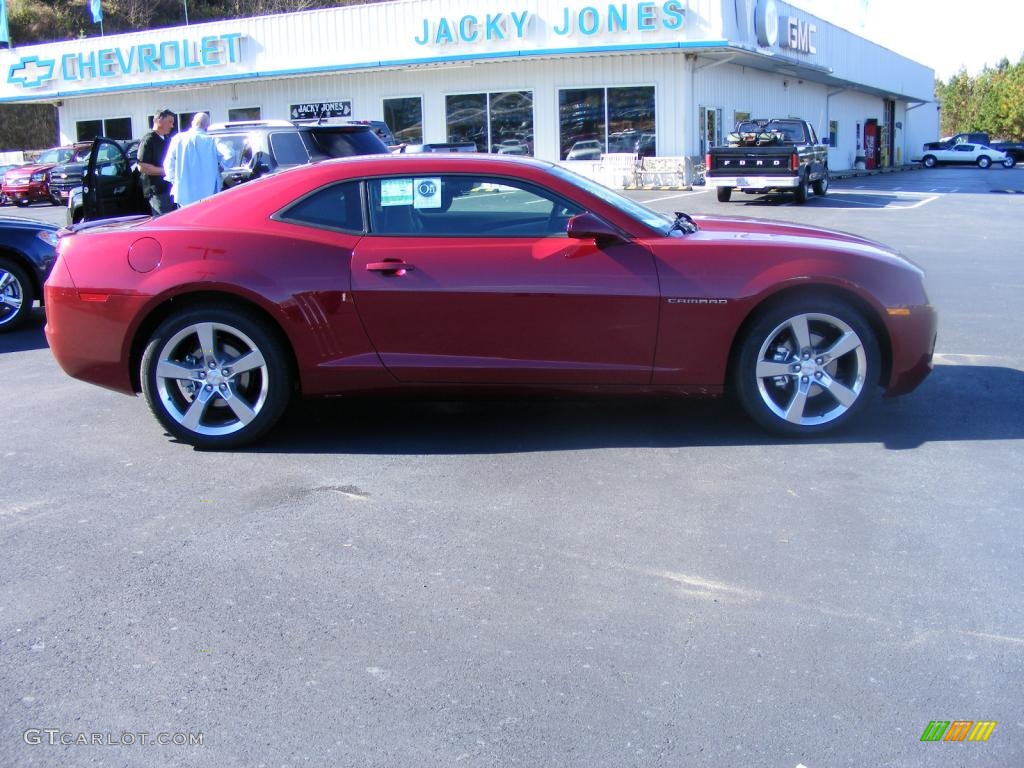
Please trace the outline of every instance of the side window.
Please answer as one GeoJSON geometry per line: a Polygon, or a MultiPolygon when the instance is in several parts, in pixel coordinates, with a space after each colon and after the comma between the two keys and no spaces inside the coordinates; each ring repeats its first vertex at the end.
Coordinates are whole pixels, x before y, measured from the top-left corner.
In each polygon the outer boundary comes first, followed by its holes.
{"type": "Polygon", "coordinates": [[[246,136],[241,134],[227,135],[219,135],[215,137],[218,150],[225,168],[237,168],[246,164],[251,157],[251,148],[246,136]]]}
{"type": "Polygon", "coordinates": [[[567,219],[583,211],[549,191],[519,180],[468,175],[446,175],[425,177],[380,178],[368,181],[371,233],[388,236],[505,237],[539,237],[566,236],[567,219]]]}
{"type": "Polygon", "coordinates": [[[98,174],[102,176],[127,176],[129,172],[129,167],[128,162],[123,152],[118,146],[107,143],[102,143],[97,151],[96,158],[96,169],[98,174]]]}
{"type": "Polygon", "coordinates": [[[966,152],[974,152],[974,146],[967,144],[959,144],[954,147],[955,151],[966,152]]]}
{"type": "Polygon", "coordinates": [[[279,218],[286,221],[320,227],[356,232],[364,232],[360,187],[360,183],[352,181],[334,185],[319,190],[295,203],[280,214],[279,218]]]}
{"type": "Polygon", "coordinates": [[[297,132],[275,132],[270,135],[270,147],[277,164],[283,166],[300,165],[310,163],[310,157],[307,149],[300,136],[297,132]]]}

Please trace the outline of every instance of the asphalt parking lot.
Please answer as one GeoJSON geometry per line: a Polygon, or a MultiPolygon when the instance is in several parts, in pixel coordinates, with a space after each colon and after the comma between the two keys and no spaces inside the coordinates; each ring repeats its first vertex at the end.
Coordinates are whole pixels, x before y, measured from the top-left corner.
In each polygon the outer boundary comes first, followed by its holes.
{"type": "MultiPolygon", "coordinates": [[[[729,402],[612,401],[360,401],[295,405],[280,428],[252,450],[205,454],[169,440],[143,402],[72,380],[58,369],[45,345],[42,309],[29,329],[0,337],[0,375],[4,404],[0,513],[0,766],[776,766],[1015,766],[1024,764],[1024,608],[1020,588],[1024,574],[1024,352],[1019,319],[1024,313],[1024,169],[942,168],[837,180],[826,197],[798,206],[789,197],[736,195],[726,204],[705,190],[630,192],[659,210],[775,218],[851,231],[893,245],[927,270],[929,293],[941,316],[936,370],[915,394],[878,403],[855,428],[834,437],[796,443],[765,436],[729,402]],[[933,721],[996,721],[988,742],[921,742],[923,731],[933,721]]],[[[63,210],[43,204],[1,212],[62,221],[63,210]]]]}

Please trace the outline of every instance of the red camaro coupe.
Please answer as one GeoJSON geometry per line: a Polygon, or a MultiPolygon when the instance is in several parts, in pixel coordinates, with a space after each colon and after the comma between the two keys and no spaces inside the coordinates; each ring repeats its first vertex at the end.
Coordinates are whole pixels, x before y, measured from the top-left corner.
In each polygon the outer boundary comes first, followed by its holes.
{"type": "Polygon", "coordinates": [[[157,219],[135,217],[78,226],[59,240],[58,260],[46,285],[47,337],[58,363],[72,376],[129,394],[143,391],[153,412],[171,435],[193,445],[212,448],[242,445],[263,435],[281,416],[294,392],[310,397],[386,391],[516,390],[713,395],[733,391],[755,422],[790,436],[815,435],[852,420],[880,386],[891,395],[909,392],[929,374],[937,320],[925,292],[922,271],[885,246],[846,234],[790,224],[717,217],[664,216],[555,165],[525,158],[422,155],[342,159],[297,168],[232,189],[157,219]]]}

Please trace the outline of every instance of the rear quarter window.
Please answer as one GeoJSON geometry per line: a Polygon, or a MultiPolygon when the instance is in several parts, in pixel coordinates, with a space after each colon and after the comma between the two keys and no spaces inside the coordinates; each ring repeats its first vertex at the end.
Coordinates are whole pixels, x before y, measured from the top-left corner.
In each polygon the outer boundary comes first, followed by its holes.
{"type": "Polygon", "coordinates": [[[322,228],[334,229],[357,233],[365,230],[363,219],[360,182],[351,181],[333,185],[319,190],[294,203],[282,211],[275,219],[322,228]]]}
{"type": "Polygon", "coordinates": [[[270,147],[277,164],[282,166],[301,165],[310,163],[310,155],[300,135],[296,132],[277,132],[270,135],[270,147]]]}

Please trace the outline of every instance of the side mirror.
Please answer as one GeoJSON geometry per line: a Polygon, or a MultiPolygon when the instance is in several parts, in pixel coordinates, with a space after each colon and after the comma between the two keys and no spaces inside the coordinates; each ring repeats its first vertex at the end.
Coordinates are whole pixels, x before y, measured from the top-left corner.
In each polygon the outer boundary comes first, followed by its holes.
{"type": "Polygon", "coordinates": [[[566,230],[568,237],[575,239],[592,239],[598,242],[609,242],[622,241],[624,238],[618,230],[597,216],[589,212],[585,212],[574,216],[569,219],[566,230]]]}

